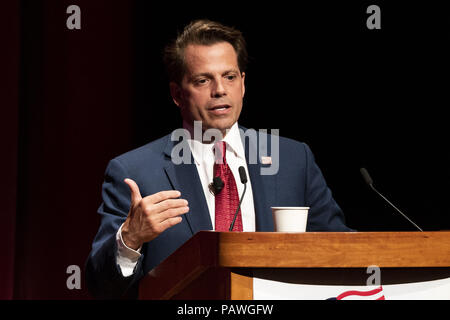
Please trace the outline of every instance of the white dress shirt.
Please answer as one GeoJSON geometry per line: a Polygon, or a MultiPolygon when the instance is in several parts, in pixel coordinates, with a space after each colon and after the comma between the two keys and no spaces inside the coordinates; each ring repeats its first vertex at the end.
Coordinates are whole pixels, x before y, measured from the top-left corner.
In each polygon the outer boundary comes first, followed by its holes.
{"type": "MultiPolygon", "coordinates": [[[[244,150],[237,122],[231,128],[223,139],[226,143],[226,160],[235,178],[239,197],[241,197],[245,186],[240,181],[238,168],[242,166],[245,168],[248,178],[246,195],[242,201],[241,208],[243,231],[251,232],[255,230],[255,213],[251,183],[247,167],[244,150]]],[[[213,180],[214,155],[213,150],[214,143],[209,144],[193,139],[189,139],[188,141],[200,179],[203,190],[208,207],[213,228],[215,230],[215,198],[209,189],[209,185],[213,180]]],[[[119,265],[124,276],[129,276],[133,274],[134,268],[140,256],[140,248],[136,251],[126,246],[122,239],[120,227],[116,235],[116,240],[118,249],[117,258],[117,264],[119,265]]],[[[193,131],[184,122],[184,127],[191,132],[193,131]]]]}

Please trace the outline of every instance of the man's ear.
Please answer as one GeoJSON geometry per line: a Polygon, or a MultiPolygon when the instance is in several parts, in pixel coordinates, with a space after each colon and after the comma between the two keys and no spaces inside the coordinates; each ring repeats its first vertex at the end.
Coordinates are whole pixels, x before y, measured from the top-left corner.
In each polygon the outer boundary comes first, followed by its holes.
{"type": "Polygon", "coordinates": [[[245,72],[243,72],[241,73],[242,81],[242,98],[244,97],[245,91],[245,72]]]}
{"type": "Polygon", "coordinates": [[[181,107],[182,95],[181,87],[176,83],[174,82],[170,82],[169,85],[170,89],[170,93],[173,100],[175,104],[179,107],[181,107]]]}

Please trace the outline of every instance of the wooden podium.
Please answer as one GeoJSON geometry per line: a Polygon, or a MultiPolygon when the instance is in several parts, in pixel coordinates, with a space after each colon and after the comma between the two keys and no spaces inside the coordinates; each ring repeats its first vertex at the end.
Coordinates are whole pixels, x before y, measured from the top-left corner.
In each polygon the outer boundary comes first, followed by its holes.
{"type": "MultiPolygon", "coordinates": [[[[410,270],[427,271],[420,274],[421,279],[436,279],[443,276],[450,277],[450,231],[436,232],[315,232],[297,233],[251,232],[224,232],[202,231],[194,236],[141,280],[139,292],[139,299],[237,299],[242,300],[253,299],[253,270],[268,270],[275,269],[282,273],[295,271],[315,278],[317,273],[329,271],[333,273],[367,267],[371,265],[398,271],[404,276],[410,270]]],[[[319,282],[330,277],[319,276],[319,282]]]]}

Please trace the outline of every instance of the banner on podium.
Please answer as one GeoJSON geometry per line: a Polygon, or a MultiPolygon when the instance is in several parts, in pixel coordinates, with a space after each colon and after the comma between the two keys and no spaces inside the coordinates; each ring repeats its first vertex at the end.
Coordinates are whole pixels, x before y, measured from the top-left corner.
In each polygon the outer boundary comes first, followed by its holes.
{"type": "Polygon", "coordinates": [[[450,278],[429,281],[395,284],[382,284],[374,286],[330,285],[300,284],[295,281],[281,281],[271,280],[262,273],[265,271],[254,271],[253,290],[255,300],[356,300],[450,300],[450,278]]]}

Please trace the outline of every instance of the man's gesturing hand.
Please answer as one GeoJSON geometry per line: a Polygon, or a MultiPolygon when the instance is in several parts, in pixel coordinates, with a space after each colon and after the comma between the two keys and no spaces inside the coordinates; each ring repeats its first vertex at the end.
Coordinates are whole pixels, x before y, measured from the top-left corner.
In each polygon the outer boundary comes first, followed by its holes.
{"type": "Polygon", "coordinates": [[[137,184],[132,179],[125,179],[124,181],[129,187],[131,191],[131,204],[127,219],[122,227],[122,238],[126,245],[131,248],[136,250],[144,243],[152,240],[168,228],[174,226],[182,221],[181,215],[187,213],[189,209],[187,200],[179,199],[181,193],[175,190],[163,191],[142,198],[137,184]]]}

